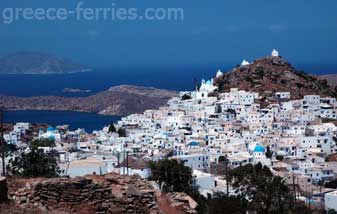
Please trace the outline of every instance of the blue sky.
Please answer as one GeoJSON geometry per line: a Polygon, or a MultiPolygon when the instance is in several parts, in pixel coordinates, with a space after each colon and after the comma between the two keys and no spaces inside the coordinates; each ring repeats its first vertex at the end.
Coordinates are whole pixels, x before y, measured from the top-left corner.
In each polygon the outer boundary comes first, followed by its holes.
{"type": "MultiPolygon", "coordinates": [[[[93,8],[110,7],[112,2],[118,7],[145,9],[149,7],[154,8],[171,8],[175,7],[184,9],[184,20],[178,21],[102,21],[79,21],[72,19],[64,21],[33,21],[21,20],[8,25],[0,23],[0,55],[24,51],[44,52],[66,57],[81,63],[95,67],[134,66],[174,66],[223,65],[238,63],[244,58],[251,60],[268,55],[273,48],[278,49],[283,56],[296,64],[331,65],[337,64],[337,0],[284,0],[280,1],[260,0],[214,0],[210,1],[192,0],[122,0],[116,1],[100,0],[95,2],[85,1],[83,6],[93,8]]],[[[0,8],[48,8],[52,7],[74,9],[79,1],[67,0],[60,0],[49,3],[44,0],[0,0],[0,8]]]]}

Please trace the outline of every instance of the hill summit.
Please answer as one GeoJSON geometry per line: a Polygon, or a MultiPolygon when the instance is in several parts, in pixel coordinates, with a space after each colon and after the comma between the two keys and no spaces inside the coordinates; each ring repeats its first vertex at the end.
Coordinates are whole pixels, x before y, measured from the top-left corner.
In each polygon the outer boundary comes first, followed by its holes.
{"type": "Polygon", "coordinates": [[[232,88],[237,88],[245,90],[258,92],[263,95],[273,92],[284,92],[289,91],[293,99],[301,98],[305,95],[314,94],[318,94],[324,96],[330,96],[337,97],[337,90],[328,85],[327,80],[295,69],[290,63],[280,56],[270,56],[256,60],[251,64],[244,60],[241,66],[238,66],[231,71],[227,72],[222,75],[217,75],[214,84],[219,87],[219,92],[225,92],[232,88]]]}

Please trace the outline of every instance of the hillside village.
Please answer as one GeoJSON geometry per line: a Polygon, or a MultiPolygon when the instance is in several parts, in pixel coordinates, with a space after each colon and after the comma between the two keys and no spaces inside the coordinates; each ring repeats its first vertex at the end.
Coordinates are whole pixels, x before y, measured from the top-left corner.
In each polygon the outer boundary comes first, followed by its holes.
{"type": "MultiPolygon", "coordinates": [[[[150,178],[151,172],[148,161],[167,158],[179,160],[192,169],[200,192],[205,196],[211,195],[219,191],[226,192],[225,168],[223,164],[219,162],[220,157],[226,157],[228,161],[228,167],[233,168],[250,163],[254,164],[261,163],[269,167],[275,175],[283,177],[290,186],[294,186],[297,198],[313,206],[325,205],[325,209],[337,209],[337,190],[325,188],[322,184],[337,179],[337,159],[333,157],[337,152],[337,102],[335,97],[323,96],[316,94],[307,94],[300,98],[292,90],[272,91],[263,94],[249,90],[243,90],[233,87],[224,92],[219,93],[219,86],[215,83],[225,75],[220,70],[216,73],[215,79],[202,80],[200,86],[193,91],[186,91],[180,92],[179,96],[170,99],[165,106],[155,109],[147,110],[141,114],[134,114],[124,117],[116,123],[92,133],[87,133],[82,128],[71,132],[66,125],[41,129],[34,137],[48,139],[55,141],[55,147],[41,147],[46,152],[57,150],[59,165],[70,178],[90,174],[103,175],[113,172],[122,175],[138,175],[145,179],[150,178]]],[[[3,135],[8,144],[15,144],[19,149],[18,153],[5,159],[7,163],[21,152],[26,152],[30,149],[20,139],[32,126],[28,123],[17,123],[10,132],[3,135]]],[[[277,61],[281,58],[275,49],[269,59],[277,61]]],[[[239,68],[245,69],[250,63],[244,60],[239,68]]],[[[229,193],[235,194],[233,189],[229,186],[229,193]]]]}

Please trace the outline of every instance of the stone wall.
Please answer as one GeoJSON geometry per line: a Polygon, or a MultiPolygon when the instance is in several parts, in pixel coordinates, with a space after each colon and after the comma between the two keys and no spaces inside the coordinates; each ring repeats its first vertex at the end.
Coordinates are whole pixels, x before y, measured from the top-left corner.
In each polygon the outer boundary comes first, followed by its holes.
{"type": "Polygon", "coordinates": [[[98,180],[88,177],[81,177],[72,179],[64,178],[51,179],[41,182],[31,184],[27,184],[25,188],[19,189],[14,195],[14,200],[23,207],[34,207],[46,210],[71,210],[75,211],[80,210],[85,210],[89,213],[136,213],[143,214],[148,213],[155,214],[160,212],[154,196],[154,191],[146,181],[133,177],[119,177],[113,176],[98,180]]]}
{"type": "Polygon", "coordinates": [[[163,194],[166,198],[166,204],[162,202],[159,198],[161,194],[159,190],[155,191],[151,183],[137,176],[123,176],[116,174],[109,174],[104,176],[91,176],[72,178],[55,178],[31,183],[27,183],[25,187],[18,189],[15,193],[11,193],[15,202],[24,208],[37,208],[48,213],[51,211],[56,211],[56,213],[104,213],[121,214],[126,213],[149,214],[155,214],[168,213],[166,209],[174,210],[174,213],[196,213],[195,209],[197,205],[190,197],[183,193],[163,194]]]}

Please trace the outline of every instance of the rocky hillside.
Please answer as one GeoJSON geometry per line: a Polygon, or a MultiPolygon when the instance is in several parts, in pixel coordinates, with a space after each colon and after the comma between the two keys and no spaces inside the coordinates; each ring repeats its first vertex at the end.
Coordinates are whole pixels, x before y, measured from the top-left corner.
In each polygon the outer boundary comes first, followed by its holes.
{"type": "Polygon", "coordinates": [[[215,84],[219,86],[219,91],[223,92],[227,91],[231,88],[238,88],[261,93],[262,95],[277,91],[290,91],[292,98],[300,98],[304,95],[313,94],[319,94],[325,96],[336,96],[337,92],[332,87],[328,85],[327,80],[295,69],[291,64],[281,57],[267,57],[265,58],[256,60],[251,64],[244,66],[234,68],[233,70],[216,79],[215,84]]]}
{"type": "Polygon", "coordinates": [[[148,109],[154,109],[166,104],[169,99],[177,95],[176,92],[165,90],[148,87],[144,87],[125,85],[117,86],[91,96],[83,97],[60,97],[52,96],[28,97],[0,96],[0,106],[2,106],[8,110],[47,110],[70,111],[89,112],[107,115],[126,115],[134,113],[141,113],[148,109]]]}
{"type": "Polygon", "coordinates": [[[321,75],[320,77],[327,80],[329,82],[327,83],[334,87],[336,87],[337,85],[337,74],[329,74],[327,75],[321,75]]]}
{"type": "Polygon", "coordinates": [[[0,74],[55,74],[74,73],[87,71],[91,70],[86,67],[78,64],[66,59],[46,54],[38,53],[29,53],[23,52],[25,53],[18,53],[5,56],[0,58],[0,74]]]}

